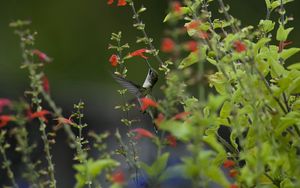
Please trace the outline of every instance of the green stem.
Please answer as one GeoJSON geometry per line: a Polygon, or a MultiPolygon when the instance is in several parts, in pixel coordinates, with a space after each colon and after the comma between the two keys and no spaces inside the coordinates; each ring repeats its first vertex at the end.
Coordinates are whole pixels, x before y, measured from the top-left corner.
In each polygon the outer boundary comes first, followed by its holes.
{"type": "Polygon", "coordinates": [[[4,168],[6,169],[8,177],[11,181],[12,184],[14,188],[18,188],[18,186],[15,179],[14,174],[10,166],[11,166],[11,162],[8,159],[5,151],[4,144],[5,146],[4,139],[6,139],[2,137],[2,136],[1,134],[0,147],[0,152],[2,156],[3,160],[2,163],[4,168]]]}
{"type": "MultiPolygon", "coordinates": [[[[160,64],[161,65],[163,65],[164,64],[157,52],[157,51],[148,35],[143,27],[141,30],[147,42],[147,43],[152,51],[154,51],[153,56],[154,54],[154,56],[160,64]]],[[[134,5],[134,2],[132,1],[129,3],[132,9],[134,15],[135,21],[136,19],[137,24],[142,23],[139,17],[139,14],[138,14],[134,5]]]]}

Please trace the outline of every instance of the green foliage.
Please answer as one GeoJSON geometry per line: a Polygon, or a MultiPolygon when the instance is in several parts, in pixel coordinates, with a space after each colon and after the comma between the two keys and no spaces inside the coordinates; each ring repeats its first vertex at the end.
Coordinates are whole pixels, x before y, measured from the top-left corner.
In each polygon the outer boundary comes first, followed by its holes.
{"type": "MultiPolygon", "coordinates": [[[[163,94],[157,102],[150,100],[144,107],[157,110],[157,116],[153,116],[152,122],[158,130],[158,135],[140,127],[132,131],[133,125],[140,125],[140,121],[130,118],[129,114],[136,106],[124,100],[128,89],[117,90],[123,101],[114,107],[123,113],[121,121],[129,130],[125,139],[117,129],[115,136],[118,146],[112,153],[107,152],[107,145],[103,142],[111,134],[107,133],[99,134],[94,132],[88,133],[94,140],[93,148],[101,153],[95,158],[90,157],[85,145],[89,142],[84,138],[83,129],[88,125],[82,122],[84,102],[74,105],[75,112],[67,119],[62,117],[61,112],[43,88],[41,78],[45,75],[41,69],[46,63],[34,60],[33,46],[36,33],[24,29],[30,22],[18,21],[10,24],[20,36],[24,62],[22,68],[28,68],[31,89],[27,93],[31,98],[30,106],[37,112],[43,109],[43,101],[48,103],[55,117],[63,120],[62,125],[70,140],[70,146],[76,150],[75,158],[78,162],[72,166],[76,171],[76,187],[101,187],[99,179],[104,177],[112,183],[109,187],[118,188],[125,184],[122,174],[113,175],[111,171],[121,163],[112,158],[112,154],[123,156],[132,178],[138,183],[140,167],[147,175],[147,186],[156,187],[170,178],[180,177],[192,182],[192,187],[208,187],[213,183],[227,188],[235,186],[242,187],[280,187],[287,188],[300,186],[299,153],[300,147],[300,63],[289,64],[290,58],[299,52],[300,48],[290,47],[287,41],[294,28],[286,25],[291,19],[286,17],[284,6],[293,0],[265,0],[267,12],[266,18],[259,21],[256,26],[247,25],[242,27],[240,21],[229,14],[230,7],[221,0],[216,1],[219,5],[219,15],[210,11],[209,7],[213,0],[184,1],[184,4],[172,4],[163,22],[170,22],[173,27],[185,25],[186,31],[177,32],[176,28],[169,36],[167,50],[171,59],[163,62],[153,44],[153,40],[146,32],[146,24],[142,22],[141,15],[147,9],[143,6],[137,10],[133,1],[127,0],[124,4],[132,9],[134,22],[133,27],[143,34],[137,37],[136,43],[149,46],[124,56],[124,51],[129,48],[128,43],[122,44],[122,32],[112,34],[111,39],[114,44],[110,44],[108,48],[116,51],[111,62],[116,74],[125,78],[128,73],[126,62],[134,56],[141,56],[150,68],[157,67],[149,63],[151,54],[165,77],[161,86],[163,94]],[[157,148],[157,156],[150,166],[139,158],[138,141],[147,138],[157,148]],[[168,145],[175,147],[178,144],[184,144],[186,151],[177,153],[180,159],[178,164],[169,166],[168,160],[174,156],[168,145]],[[229,136],[225,138],[220,129],[229,130],[229,136]],[[276,10],[279,16],[272,20],[270,15],[276,10]],[[76,134],[69,128],[70,124],[76,129],[76,134]],[[181,43],[181,38],[190,39],[181,43]],[[147,53],[147,58],[141,53],[147,53]],[[272,36],[276,31],[276,36],[272,36]]],[[[22,155],[22,162],[27,164],[24,176],[28,182],[37,187],[45,184],[51,187],[56,186],[49,139],[51,132],[46,132],[44,118],[39,116],[40,132],[44,147],[45,157],[48,167],[37,172],[39,162],[31,162],[31,154],[36,147],[28,143],[26,124],[28,120],[23,114],[26,107],[14,105],[14,111],[9,122],[16,124],[17,128],[12,132],[17,142],[17,149],[22,155]],[[42,174],[49,174],[46,181],[41,181],[42,174]]],[[[3,166],[12,183],[16,187],[10,161],[6,156],[6,151],[10,145],[5,142],[6,131],[0,131],[0,153],[3,159],[3,166]]],[[[2,119],[2,126],[6,126],[2,119]]]]}
{"type": "Polygon", "coordinates": [[[77,172],[75,176],[77,182],[75,187],[77,188],[81,188],[85,186],[85,185],[92,184],[92,181],[98,176],[105,170],[109,169],[114,168],[119,165],[119,162],[116,161],[112,159],[100,159],[98,160],[88,159],[86,163],[84,164],[78,164],[74,165],[74,167],[77,172]]]}

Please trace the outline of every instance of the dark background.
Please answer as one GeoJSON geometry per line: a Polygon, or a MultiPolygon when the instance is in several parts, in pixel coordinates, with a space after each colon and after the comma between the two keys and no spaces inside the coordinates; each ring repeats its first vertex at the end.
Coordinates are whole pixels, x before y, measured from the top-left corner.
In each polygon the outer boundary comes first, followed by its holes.
{"type": "MultiPolygon", "coordinates": [[[[119,125],[120,116],[113,106],[123,102],[116,91],[119,87],[110,76],[112,69],[108,61],[112,51],[107,50],[111,32],[123,31],[123,41],[129,43],[134,50],[144,46],[135,45],[136,36],[142,35],[132,27],[133,23],[131,9],[127,7],[117,7],[115,2],[113,6],[108,6],[105,0],[47,0],[0,0],[0,98],[18,99],[24,96],[24,91],[29,87],[27,71],[18,69],[22,61],[18,38],[8,26],[9,22],[19,19],[28,19],[32,21],[32,29],[38,31],[36,47],[45,52],[54,59],[53,63],[47,65],[46,70],[51,86],[51,92],[58,105],[63,107],[64,113],[69,115],[72,110],[73,104],[81,100],[86,103],[85,120],[93,129],[100,132],[108,128],[114,128],[119,125]]],[[[142,18],[146,25],[147,32],[154,40],[155,46],[159,47],[165,25],[162,22],[166,14],[167,5],[171,1],[163,0],[144,0],[143,3],[148,9],[142,18]]],[[[233,0],[224,2],[230,3],[231,8],[230,13],[242,20],[243,25],[251,24],[255,26],[266,15],[264,0],[233,0]]],[[[72,155],[67,148],[63,138],[58,138],[58,142],[54,147],[54,158],[56,165],[61,168],[56,173],[58,180],[58,187],[70,187],[70,183],[74,181],[71,174],[65,173],[64,168],[70,168],[72,161],[72,155]]],[[[287,5],[288,14],[295,18],[293,24],[295,28],[291,35],[290,40],[294,42],[292,46],[300,46],[300,0],[287,5]]],[[[142,80],[147,71],[146,65],[134,59],[128,66],[130,80],[142,80]]],[[[292,61],[299,61],[300,57],[298,54],[292,61]]],[[[156,61],[151,62],[157,67],[156,61]]],[[[277,12],[272,14],[277,16],[277,12]]]]}

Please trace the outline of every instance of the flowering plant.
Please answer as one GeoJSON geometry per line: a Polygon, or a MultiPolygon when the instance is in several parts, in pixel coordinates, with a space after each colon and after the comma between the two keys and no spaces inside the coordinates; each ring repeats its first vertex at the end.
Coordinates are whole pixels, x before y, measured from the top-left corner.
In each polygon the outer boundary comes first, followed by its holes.
{"type": "MultiPolygon", "coordinates": [[[[117,149],[110,150],[104,141],[111,135],[107,132],[100,134],[91,131],[88,135],[93,139],[91,149],[101,153],[94,158],[88,151],[88,141],[83,131],[87,126],[83,121],[83,102],[74,105],[74,112],[68,117],[63,117],[61,110],[51,98],[49,83],[43,69],[52,59],[43,52],[33,47],[36,33],[27,29],[29,21],[18,21],[10,24],[20,38],[23,58],[22,68],[28,69],[31,87],[26,93],[30,101],[12,101],[5,98],[0,98],[0,153],[3,160],[2,164],[13,187],[19,187],[6,152],[11,145],[6,138],[12,134],[16,142],[16,152],[19,152],[26,167],[22,175],[31,187],[56,187],[55,170],[50,149],[55,140],[55,133],[62,129],[67,133],[69,145],[74,150],[76,187],[110,187],[114,188],[125,187],[224,187],[228,188],[269,187],[279,187],[288,188],[300,186],[299,154],[300,122],[299,94],[300,90],[300,63],[291,63],[287,66],[290,57],[299,52],[300,48],[291,47],[288,38],[293,28],[288,26],[292,18],[286,15],[285,6],[293,0],[265,0],[267,15],[255,26],[242,26],[241,21],[229,14],[229,7],[221,0],[186,0],[182,3],[175,1],[170,3],[170,9],[163,22],[170,23],[171,28],[162,40],[161,51],[169,57],[165,62],[147,32],[140,15],[147,10],[144,6],[137,8],[133,0],[118,0],[117,6],[130,8],[133,12],[134,26],[141,33],[136,42],[145,45],[141,50],[123,42],[122,32],[112,33],[108,49],[113,51],[108,60],[114,70],[112,76],[121,86],[118,92],[123,100],[122,104],[114,107],[124,113],[121,123],[128,128],[126,136],[116,130],[114,136],[118,144],[117,149]],[[29,141],[27,124],[38,124],[46,159],[33,160],[31,156],[36,146],[29,141]],[[126,62],[139,59],[145,62],[148,73],[142,86],[128,79],[127,75],[131,73],[126,62]],[[144,161],[138,156],[152,147],[156,157],[150,162],[144,161]],[[147,114],[148,118],[144,121],[129,115],[131,111],[147,114]],[[217,3],[221,14],[220,19],[209,9],[213,3],[217,3]],[[162,81],[162,95],[157,97],[158,79],[162,81]],[[127,93],[135,98],[136,102],[126,100],[127,93]],[[279,18],[277,23],[271,19],[272,13],[279,18]],[[148,142],[145,148],[138,147],[142,141],[148,142]],[[55,125],[52,130],[47,129],[48,124],[53,124],[54,119],[55,125]],[[121,160],[116,160],[118,155],[124,157],[124,166],[121,160]]],[[[113,0],[107,0],[108,6],[115,6],[113,0]]]]}

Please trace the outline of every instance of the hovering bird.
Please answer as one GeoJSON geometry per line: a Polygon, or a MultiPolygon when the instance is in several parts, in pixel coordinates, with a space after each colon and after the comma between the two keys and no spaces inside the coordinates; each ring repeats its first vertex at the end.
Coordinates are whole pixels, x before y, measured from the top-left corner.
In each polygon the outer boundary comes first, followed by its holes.
{"type": "MultiPolygon", "coordinates": [[[[157,83],[158,79],[158,73],[151,67],[149,67],[148,73],[146,78],[142,86],[138,85],[131,81],[126,79],[119,75],[115,74],[113,74],[113,78],[122,86],[125,88],[138,99],[139,104],[142,106],[142,103],[140,99],[145,97],[153,99],[151,92],[155,84],[157,83]]],[[[146,111],[150,116],[152,119],[153,120],[155,119],[157,115],[157,111],[154,109],[150,109],[149,107],[146,111]]]]}

